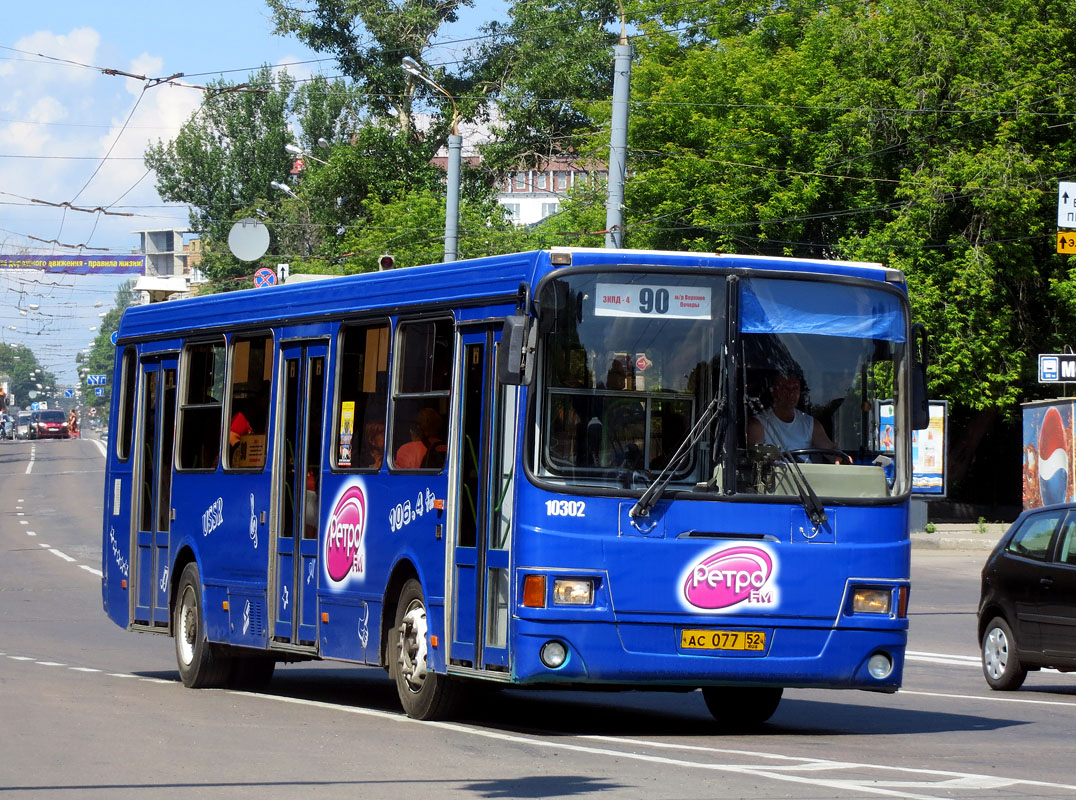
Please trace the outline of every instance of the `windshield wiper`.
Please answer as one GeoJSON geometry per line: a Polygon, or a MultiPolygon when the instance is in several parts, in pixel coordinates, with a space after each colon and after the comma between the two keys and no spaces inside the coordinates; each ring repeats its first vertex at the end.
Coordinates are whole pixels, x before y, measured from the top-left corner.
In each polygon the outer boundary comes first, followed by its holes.
{"type": "Polygon", "coordinates": [[[726,396],[723,378],[721,389],[712,399],[664,468],[649,486],[629,512],[630,518],[646,517],[659,500],[675,472],[690,454],[691,450],[700,440],[709,426],[717,416],[726,410],[726,396]]]}

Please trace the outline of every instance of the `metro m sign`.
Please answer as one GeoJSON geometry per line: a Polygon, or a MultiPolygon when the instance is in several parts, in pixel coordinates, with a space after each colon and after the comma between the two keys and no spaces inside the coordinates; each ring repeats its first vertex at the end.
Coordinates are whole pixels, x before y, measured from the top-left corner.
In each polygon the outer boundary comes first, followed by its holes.
{"type": "Polygon", "coordinates": [[[1076,354],[1039,354],[1039,383],[1061,383],[1076,382],[1076,354]]]}

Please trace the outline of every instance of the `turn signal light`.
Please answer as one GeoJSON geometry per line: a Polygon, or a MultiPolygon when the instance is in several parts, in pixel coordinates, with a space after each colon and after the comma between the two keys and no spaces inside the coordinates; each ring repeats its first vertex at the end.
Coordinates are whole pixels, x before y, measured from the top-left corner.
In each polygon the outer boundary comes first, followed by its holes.
{"type": "Polygon", "coordinates": [[[901,586],[898,591],[897,612],[897,618],[905,618],[907,614],[909,598],[909,587],[905,586],[901,586]]]}
{"type": "Polygon", "coordinates": [[[534,608],[544,608],[546,604],[546,580],[544,575],[536,575],[532,574],[524,576],[523,589],[523,606],[534,608]]]}

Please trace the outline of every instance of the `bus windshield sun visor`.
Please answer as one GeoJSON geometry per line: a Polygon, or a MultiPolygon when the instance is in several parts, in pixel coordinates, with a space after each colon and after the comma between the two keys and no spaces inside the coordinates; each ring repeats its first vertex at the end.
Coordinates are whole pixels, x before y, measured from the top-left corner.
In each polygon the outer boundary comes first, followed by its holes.
{"type": "Polygon", "coordinates": [[[906,340],[904,316],[899,298],[890,293],[858,286],[797,280],[748,279],[741,281],[740,320],[742,333],[771,333],[813,334],[863,339],[877,339],[900,343],[906,340]]]}

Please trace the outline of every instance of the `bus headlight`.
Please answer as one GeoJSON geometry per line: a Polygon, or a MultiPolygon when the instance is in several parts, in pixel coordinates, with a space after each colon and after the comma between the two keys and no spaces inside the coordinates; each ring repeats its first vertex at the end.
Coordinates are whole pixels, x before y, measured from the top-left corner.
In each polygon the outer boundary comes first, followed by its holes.
{"type": "Polygon", "coordinates": [[[593,581],[589,579],[556,578],[553,585],[553,601],[555,605],[590,605],[593,601],[593,581]]]}
{"type": "Polygon", "coordinates": [[[892,606],[892,589],[868,588],[858,588],[853,591],[852,604],[853,613],[889,614],[892,606]]]}

